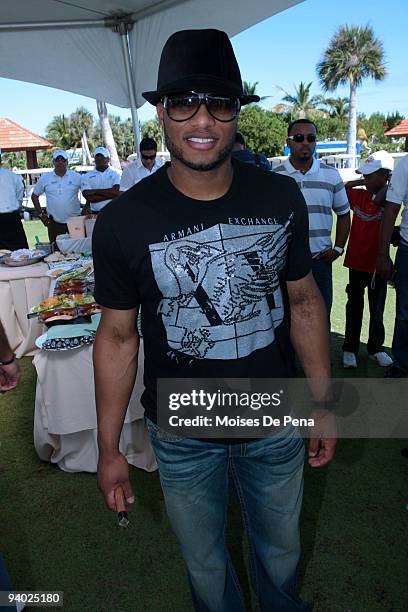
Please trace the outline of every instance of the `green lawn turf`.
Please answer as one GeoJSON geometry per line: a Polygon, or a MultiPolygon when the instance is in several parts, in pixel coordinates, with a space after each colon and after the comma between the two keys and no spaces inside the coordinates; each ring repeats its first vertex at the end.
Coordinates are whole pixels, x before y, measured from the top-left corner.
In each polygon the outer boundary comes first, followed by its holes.
{"type": "Polygon", "coordinates": [[[38,237],[40,242],[48,242],[48,234],[47,229],[40,220],[35,220],[33,221],[23,221],[24,228],[30,248],[32,248],[36,241],[36,237],[38,237]]]}
{"type": "MultiPolygon", "coordinates": [[[[23,369],[23,381],[17,390],[0,398],[0,546],[17,589],[34,590],[63,590],[65,594],[64,610],[71,612],[188,612],[192,609],[181,557],[166,517],[157,473],[149,474],[131,467],[131,477],[137,500],[129,528],[123,531],[117,526],[115,516],[105,508],[93,474],[69,474],[39,460],[33,447],[32,428],[35,388],[35,372],[28,357],[20,361],[23,369]]],[[[301,593],[304,598],[315,601],[314,612],[404,612],[408,609],[407,560],[408,513],[404,506],[408,501],[408,460],[400,456],[400,449],[408,443],[403,440],[342,440],[339,445],[336,460],[324,470],[305,469],[305,494],[301,526],[303,551],[300,569],[301,593]]],[[[341,376],[343,372],[338,366],[343,331],[346,272],[338,261],[334,268],[335,290],[332,343],[334,358],[334,376],[341,376]]],[[[250,610],[256,610],[245,575],[245,547],[237,508],[233,502],[228,538],[250,610]]],[[[367,360],[364,346],[361,352],[359,375],[378,376],[379,368],[367,360]]],[[[393,324],[394,292],[390,289],[386,315],[387,341],[389,345],[393,324]]]]}

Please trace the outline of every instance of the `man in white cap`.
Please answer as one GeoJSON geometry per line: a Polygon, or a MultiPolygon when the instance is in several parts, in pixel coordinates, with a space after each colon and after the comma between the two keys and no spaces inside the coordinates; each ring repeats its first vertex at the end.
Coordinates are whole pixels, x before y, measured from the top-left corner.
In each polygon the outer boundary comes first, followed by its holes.
{"type": "Polygon", "coordinates": [[[80,215],[80,208],[79,191],[81,183],[81,178],[79,174],[74,171],[68,169],[68,156],[65,150],[58,149],[53,152],[54,171],[49,173],[43,173],[33,190],[31,198],[35,208],[41,220],[48,230],[49,239],[50,243],[54,243],[58,235],[68,233],[67,219],[72,216],[76,216],[80,215]],[[42,210],[39,198],[40,194],[45,194],[46,198],[46,213],[42,210]]]}
{"type": "Polygon", "coordinates": [[[28,248],[28,246],[19,211],[23,198],[23,184],[20,176],[1,166],[1,148],[0,150],[0,249],[15,250],[22,248],[28,248]]]}
{"type": "Polygon", "coordinates": [[[110,201],[119,195],[120,173],[116,170],[110,167],[110,155],[107,148],[100,146],[95,149],[94,156],[95,168],[82,177],[81,187],[83,195],[87,202],[85,211],[95,215],[99,213],[110,201]]]}
{"type": "Polygon", "coordinates": [[[376,262],[379,245],[379,235],[386,190],[393,168],[393,159],[387,151],[381,150],[369,156],[364,164],[355,171],[364,178],[351,181],[346,184],[347,195],[353,214],[353,218],[344,265],[349,268],[349,282],[346,288],[348,299],[346,306],[346,324],[343,348],[343,368],[356,368],[364,307],[364,295],[367,288],[370,315],[369,332],[367,346],[369,357],[382,367],[389,367],[393,361],[383,349],[385,334],[383,318],[388,283],[376,273],[376,262]],[[365,185],[365,189],[359,188],[365,185]]]}
{"type": "Polygon", "coordinates": [[[408,155],[405,155],[397,164],[387,191],[384,215],[380,235],[380,244],[377,262],[377,271],[385,278],[390,278],[394,272],[393,278],[396,294],[396,312],[392,348],[394,363],[386,370],[385,378],[404,378],[408,376],[408,155]],[[389,249],[395,222],[402,203],[404,207],[399,228],[399,236],[397,253],[394,266],[389,255],[389,249]]]}
{"type": "Polygon", "coordinates": [[[128,190],[141,180],[151,175],[159,169],[163,165],[161,161],[157,159],[157,144],[155,140],[146,136],[140,143],[140,159],[132,162],[124,167],[120,184],[120,191],[123,192],[128,190]]]}

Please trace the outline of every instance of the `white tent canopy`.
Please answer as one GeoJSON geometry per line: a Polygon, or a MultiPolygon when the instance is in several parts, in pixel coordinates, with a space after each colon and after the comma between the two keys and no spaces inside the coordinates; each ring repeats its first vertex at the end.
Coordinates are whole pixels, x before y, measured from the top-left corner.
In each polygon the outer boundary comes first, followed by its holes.
{"type": "Polygon", "coordinates": [[[73,2],[56,0],[13,0],[6,3],[2,2],[0,29],[0,76],[44,85],[103,100],[114,105],[133,109],[136,120],[136,107],[143,105],[142,91],[155,89],[160,55],[164,43],[173,32],[181,29],[213,27],[224,30],[231,36],[303,0],[174,0],[77,0],[73,2]]]}

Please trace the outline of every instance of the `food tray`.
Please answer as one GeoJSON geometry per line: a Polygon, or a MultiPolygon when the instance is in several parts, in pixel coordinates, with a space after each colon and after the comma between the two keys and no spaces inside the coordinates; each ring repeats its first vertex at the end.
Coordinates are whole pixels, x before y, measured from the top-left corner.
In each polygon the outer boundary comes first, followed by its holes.
{"type": "Polygon", "coordinates": [[[91,333],[91,335],[82,336],[71,338],[66,338],[47,340],[47,332],[38,338],[35,343],[37,347],[43,350],[56,351],[63,351],[76,349],[93,343],[95,335],[95,333],[91,333]]]}
{"type": "Polygon", "coordinates": [[[21,261],[18,261],[12,260],[10,256],[4,256],[2,259],[2,263],[10,267],[19,267],[33,264],[37,263],[41,261],[46,257],[48,253],[47,252],[43,252],[43,254],[30,259],[26,259],[21,261]]]}

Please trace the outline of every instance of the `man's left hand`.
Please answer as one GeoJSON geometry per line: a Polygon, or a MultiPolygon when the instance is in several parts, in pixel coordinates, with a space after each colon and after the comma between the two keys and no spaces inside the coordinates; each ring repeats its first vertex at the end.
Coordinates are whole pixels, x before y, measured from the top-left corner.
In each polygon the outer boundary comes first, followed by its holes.
{"type": "Polygon", "coordinates": [[[323,252],[318,255],[315,259],[318,260],[322,260],[328,263],[332,263],[334,261],[340,256],[338,252],[331,248],[323,252]]]}
{"type": "Polygon", "coordinates": [[[331,411],[325,410],[314,410],[309,417],[314,419],[313,433],[309,442],[308,462],[311,467],[321,467],[327,464],[333,459],[337,442],[337,436],[336,417],[331,411]]]}

